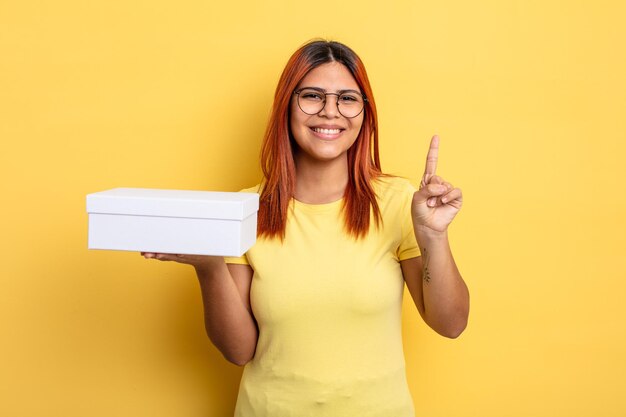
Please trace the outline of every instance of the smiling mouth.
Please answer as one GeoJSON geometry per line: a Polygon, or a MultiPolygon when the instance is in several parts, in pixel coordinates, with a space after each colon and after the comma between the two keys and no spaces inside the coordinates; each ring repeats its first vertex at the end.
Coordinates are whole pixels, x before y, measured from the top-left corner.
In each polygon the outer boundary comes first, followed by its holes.
{"type": "Polygon", "coordinates": [[[338,134],[343,130],[341,129],[331,129],[319,128],[316,127],[311,129],[317,133],[328,135],[333,135],[338,134]]]}

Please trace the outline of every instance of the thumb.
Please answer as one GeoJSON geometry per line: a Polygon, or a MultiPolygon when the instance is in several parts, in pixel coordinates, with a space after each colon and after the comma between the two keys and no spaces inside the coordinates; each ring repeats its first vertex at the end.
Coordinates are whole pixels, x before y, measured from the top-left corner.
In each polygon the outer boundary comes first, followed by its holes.
{"type": "Polygon", "coordinates": [[[440,196],[444,194],[448,191],[448,187],[444,184],[436,184],[432,183],[424,186],[416,192],[425,198],[431,197],[436,197],[440,196]]]}
{"type": "Polygon", "coordinates": [[[419,204],[419,203],[423,203],[433,197],[437,197],[441,196],[447,192],[447,187],[443,184],[435,184],[431,183],[426,185],[418,190],[414,195],[414,201],[419,204]]]}

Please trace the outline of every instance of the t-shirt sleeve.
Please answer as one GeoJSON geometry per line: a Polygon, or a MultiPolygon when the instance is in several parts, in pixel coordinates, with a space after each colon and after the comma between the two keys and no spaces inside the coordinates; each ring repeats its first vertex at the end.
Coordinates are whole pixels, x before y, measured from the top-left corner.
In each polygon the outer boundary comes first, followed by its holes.
{"type": "Polygon", "coordinates": [[[399,212],[401,215],[401,224],[402,236],[400,244],[397,251],[397,256],[400,261],[413,258],[420,256],[420,251],[415,237],[411,213],[411,206],[413,195],[416,190],[414,186],[407,182],[402,198],[397,199],[403,205],[399,208],[399,212]]]}
{"type": "Polygon", "coordinates": [[[225,263],[230,264],[234,264],[249,265],[249,262],[247,258],[246,254],[245,254],[240,257],[224,257],[225,263]]]}

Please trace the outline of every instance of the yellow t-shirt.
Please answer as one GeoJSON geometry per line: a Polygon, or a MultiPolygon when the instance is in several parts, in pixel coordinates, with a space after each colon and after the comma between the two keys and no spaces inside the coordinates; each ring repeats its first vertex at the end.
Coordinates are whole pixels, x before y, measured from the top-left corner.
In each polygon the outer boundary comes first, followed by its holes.
{"type": "MultiPolygon", "coordinates": [[[[335,417],[414,417],[413,403],[407,386],[401,334],[401,307],[404,283],[399,261],[419,256],[410,214],[411,200],[415,188],[405,179],[390,177],[375,181],[374,185],[383,219],[381,227],[377,229],[373,220],[367,238],[356,240],[345,233],[343,227],[342,200],[326,204],[312,205],[294,201],[287,220],[285,239],[260,239],[242,258],[227,258],[225,262],[250,264],[254,271],[250,295],[253,312],[259,327],[259,337],[254,358],[244,368],[235,413],[236,417],[330,416],[335,417]]],[[[258,186],[244,191],[257,192],[258,186]]]]}

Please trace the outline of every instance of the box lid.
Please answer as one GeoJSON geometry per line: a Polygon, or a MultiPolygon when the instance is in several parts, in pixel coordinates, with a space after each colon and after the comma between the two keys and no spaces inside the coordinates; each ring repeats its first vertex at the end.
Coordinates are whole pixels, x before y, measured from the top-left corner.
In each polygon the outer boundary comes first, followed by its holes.
{"type": "Polygon", "coordinates": [[[242,220],[257,211],[259,206],[259,194],[253,193],[176,190],[133,188],[117,188],[87,195],[87,213],[93,213],[177,217],[237,220],[242,220]]]}

